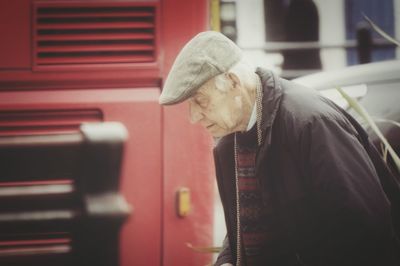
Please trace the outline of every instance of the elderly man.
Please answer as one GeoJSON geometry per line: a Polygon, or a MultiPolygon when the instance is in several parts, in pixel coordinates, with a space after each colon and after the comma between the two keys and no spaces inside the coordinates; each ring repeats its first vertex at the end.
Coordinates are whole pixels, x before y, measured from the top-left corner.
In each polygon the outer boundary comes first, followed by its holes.
{"type": "Polygon", "coordinates": [[[246,62],[240,49],[222,34],[215,32],[202,32],[186,44],[174,62],[159,100],[160,104],[167,105],[175,104],[188,100],[191,121],[202,125],[219,141],[214,150],[216,172],[219,190],[224,209],[227,229],[227,235],[216,265],[318,265],[322,266],[365,265],[399,265],[398,251],[391,219],[390,205],[381,186],[376,168],[377,160],[371,160],[371,154],[376,157],[375,151],[371,146],[365,133],[353,118],[337,106],[314,91],[278,77],[270,71],[253,67],[246,62]]]}

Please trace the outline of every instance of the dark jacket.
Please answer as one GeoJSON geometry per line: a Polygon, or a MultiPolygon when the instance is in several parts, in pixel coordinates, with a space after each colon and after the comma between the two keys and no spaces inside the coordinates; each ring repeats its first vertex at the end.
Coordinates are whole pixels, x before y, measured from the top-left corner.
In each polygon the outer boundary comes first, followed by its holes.
{"type": "MultiPolygon", "coordinates": [[[[266,220],[268,237],[263,246],[265,265],[311,265],[316,266],[371,265],[400,265],[395,244],[391,215],[390,204],[383,190],[377,174],[377,170],[370,153],[380,158],[370,144],[365,132],[353,118],[329,100],[321,96],[316,92],[276,76],[271,72],[259,69],[257,73],[261,79],[263,89],[261,129],[264,141],[257,151],[256,162],[256,176],[262,189],[264,206],[268,216],[266,220]]],[[[227,231],[227,237],[216,265],[229,262],[235,265],[236,253],[236,210],[233,133],[221,139],[214,150],[217,179],[220,195],[224,209],[227,231]]]]}

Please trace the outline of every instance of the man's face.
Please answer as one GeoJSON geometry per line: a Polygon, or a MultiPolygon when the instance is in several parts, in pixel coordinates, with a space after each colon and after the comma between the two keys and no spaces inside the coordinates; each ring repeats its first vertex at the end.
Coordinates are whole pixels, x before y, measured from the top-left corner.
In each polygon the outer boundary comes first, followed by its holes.
{"type": "Polygon", "coordinates": [[[189,100],[190,119],[192,123],[198,123],[207,129],[213,137],[222,137],[239,130],[238,128],[243,120],[242,104],[240,92],[240,89],[234,86],[229,87],[226,91],[222,91],[216,88],[215,85],[214,79],[212,79],[205,83],[189,100]]]}

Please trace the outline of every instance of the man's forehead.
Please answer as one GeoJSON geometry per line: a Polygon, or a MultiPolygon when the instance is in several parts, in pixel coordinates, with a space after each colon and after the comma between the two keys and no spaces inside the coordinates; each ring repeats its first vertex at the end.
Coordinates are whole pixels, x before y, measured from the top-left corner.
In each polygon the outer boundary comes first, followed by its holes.
{"type": "Polygon", "coordinates": [[[202,95],[209,94],[214,87],[215,86],[214,77],[206,82],[201,86],[199,88],[194,95],[202,95]]]}

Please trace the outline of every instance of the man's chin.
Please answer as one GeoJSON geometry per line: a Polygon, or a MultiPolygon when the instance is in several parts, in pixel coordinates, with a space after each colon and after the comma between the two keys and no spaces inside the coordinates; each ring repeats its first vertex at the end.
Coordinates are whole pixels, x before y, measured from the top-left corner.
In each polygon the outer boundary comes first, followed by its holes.
{"type": "Polygon", "coordinates": [[[206,126],[206,130],[210,133],[212,137],[217,138],[221,138],[230,134],[231,133],[233,133],[228,129],[226,129],[215,124],[211,125],[213,126],[207,127],[206,126]]]}
{"type": "Polygon", "coordinates": [[[230,133],[224,132],[220,132],[216,131],[208,130],[212,137],[217,138],[221,138],[229,134],[230,133]]]}

